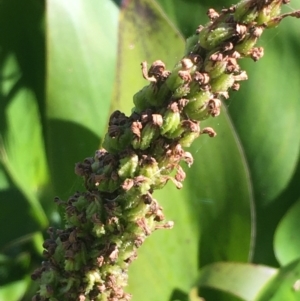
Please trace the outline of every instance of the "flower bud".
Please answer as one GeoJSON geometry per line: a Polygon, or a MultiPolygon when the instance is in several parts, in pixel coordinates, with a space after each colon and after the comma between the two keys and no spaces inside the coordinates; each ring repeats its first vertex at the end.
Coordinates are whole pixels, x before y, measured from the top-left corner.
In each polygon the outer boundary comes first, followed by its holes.
{"type": "Polygon", "coordinates": [[[154,125],[152,122],[148,122],[143,128],[141,134],[139,149],[144,150],[148,148],[153,140],[158,137],[159,133],[159,131],[158,126],[154,125]]]}
{"type": "Polygon", "coordinates": [[[223,54],[219,53],[214,53],[211,55],[209,55],[204,64],[205,68],[204,68],[207,73],[208,73],[210,78],[212,79],[217,77],[224,73],[226,69],[228,56],[224,57],[223,54]]]}
{"type": "Polygon", "coordinates": [[[256,19],[258,15],[258,11],[257,6],[254,6],[255,2],[252,0],[245,0],[240,2],[236,5],[234,15],[233,13],[234,19],[235,21],[247,24],[252,22],[256,19]]]}
{"type": "Polygon", "coordinates": [[[167,133],[171,133],[175,131],[180,123],[180,114],[178,111],[176,112],[169,108],[163,115],[163,123],[160,129],[160,133],[163,135],[165,135],[167,133]]]}
{"type": "Polygon", "coordinates": [[[118,175],[119,175],[121,179],[131,178],[134,177],[135,172],[138,165],[138,160],[139,160],[138,156],[134,153],[133,154],[127,157],[127,156],[119,160],[120,165],[118,171],[118,175]]]}
{"type": "Polygon", "coordinates": [[[211,91],[215,93],[219,93],[227,91],[234,83],[234,78],[233,74],[225,74],[225,73],[220,76],[212,80],[211,81],[211,91]]]}
{"type": "Polygon", "coordinates": [[[199,40],[200,46],[208,50],[212,50],[218,46],[220,46],[223,42],[232,37],[235,32],[235,30],[230,24],[226,23],[218,24],[219,27],[215,28],[212,28],[209,26],[203,29],[199,34],[199,40]]]}
{"type": "Polygon", "coordinates": [[[184,108],[184,112],[190,119],[197,120],[203,120],[209,117],[209,114],[206,109],[209,100],[212,96],[210,92],[208,91],[201,91],[195,96],[194,96],[184,108]]]}

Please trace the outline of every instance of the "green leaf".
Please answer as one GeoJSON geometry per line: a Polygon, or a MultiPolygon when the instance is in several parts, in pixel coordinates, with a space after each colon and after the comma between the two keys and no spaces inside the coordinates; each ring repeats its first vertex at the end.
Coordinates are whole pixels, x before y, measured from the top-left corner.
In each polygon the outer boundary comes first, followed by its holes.
{"type": "Polygon", "coordinates": [[[275,234],[274,245],[274,249],[276,257],[281,265],[285,265],[299,258],[300,258],[300,252],[299,254],[300,246],[300,238],[298,234],[300,227],[300,218],[299,220],[300,212],[300,200],[298,200],[289,210],[284,216],[278,226],[275,234]]]}
{"type": "Polygon", "coordinates": [[[20,281],[10,282],[10,283],[3,286],[1,286],[0,293],[0,300],[18,301],[21,300],[22,297],[26,291],[27,290],[30,279],[28,277],[27,279],[19,280],[20,281]]]}
{"type": "Polygon", "coordinates": [[[60,196],[67,196],[74,188],[75,177],[70,177],[73,173],[74,163],[94,153],[100,144],[100,139],[106,127],[109,112],[111,95],[114,83],[117,43],[117,26],[118,8],[109,0],[100,1],[89,0],[85,1],[75,0],[71,3],[66,0],[47,1],[47,20],[46,24],[48,53],[47,60],[48,69],[47,76],[47,115],[49,122],[48,150],[55,189],[60,196]]]}
{"type": "MultiPolygon", "coordinates": [[[[46,184],[48,180],[46,160],[44,150],[43,139],[37,100],[32,90],[27,88],[15,55],[8,53],[3,62],[2,73],[3,83],[4,111],[0,137],[0,160],[3,170],[3,179],[8,184],[4,185],[8,190],[11,185],[18,189],[18,194],[22,194],[23,198],[14,199],[7,193],[6,189],[1,192],[7,196],[3,200],[2,205],[12,202],[17,207],[9,207],[14,210],[23,208],[30,213],[31,217],[44,228],[47,223],[47,219],[38,199],[40,189],[46,184]],[[29,202],[26,206],[24,202],[29,202]]],[[[23,221],[26,225],[24,213],[19,222],[23,221]]],[[[6,219],[12,221],[11,215],[5,215],[6,219]]],[[[17,213],[23,213],[21,210],[17,213]]],[[[22,232],[26,227],[23,227],[22,232]]]]}
{"type": "Polygon", "coordinates": [[[298,113],[300,109],[299,97],[300,89],[298,79],[300,70],[294,67],[300,65],[298,51],[300,44],[297,36],[298,20],[288,19],[282,22],[278,29],[269,30],[265,32],[260,43],[265,49],[265,56],[256,63],[246,60],[243,65],[248,74],[249,80],[241,84],[240,91],[232,95],[229,101],[229,112],[241,141],[249,168],[256,202],[257,222],[257,231],[256,248],[254,261],[275,265],[276,261],[273,252],[273,235],[279,221],[286,210],[299,196],[298,179],[295,169],[299,167],[299,154],[300,132],[298,113]]]}
{"type": "Polygon", "coordinates": [[[298,301],[300,298],[300,282],[299,278],[300,270],[300,261],[298,260],[280,269],[276,276],[266,285],[259,295],[254,301],[298,301]]]}
{"type": "MultiPolygon", "coordinates": [[[[266,284],[273,277],[277,274],[278,270],[270,267],[259,265],[255,265],[240,263],[219,262],[206,266],[201,269],[199,277],[196,284],[201,287],[208,287],[224,291],[232,294],[246,301],[254,301],[259,292],[266,284]]],[[[286,298],[281,300],[287,300],[286,298]]]]}
{"type": "Polygon", "coordinates": [[[195,162],[187,174],[187,178],[185,182],[186,195],[184,199],[189,201],[191,219],[198,220],[201,228],[200,246],[199,249],[201,266],[217,261],[247,261],[251,258],[253,250],[253,241],[255,233],[254,208],[253,209],[252,189],[248,169],[241,146],[224,107],[222,113],[217,119],[209,119],[201,124],[203,129],[206,126],[212,126],[217,133],[216,137],[212,139],[207,136],[201,137],[195,142],[191,149],[195,162]]]}

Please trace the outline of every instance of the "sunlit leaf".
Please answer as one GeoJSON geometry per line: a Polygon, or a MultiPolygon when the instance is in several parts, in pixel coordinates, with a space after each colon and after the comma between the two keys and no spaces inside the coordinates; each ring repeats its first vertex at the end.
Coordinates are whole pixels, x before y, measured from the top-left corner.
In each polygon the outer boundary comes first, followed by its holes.
{"type": "MultiPolygon", "coordinates": [[[[16,57],[12,55],[8,55],[3,63],[2,76],[4,80],[3,83],[4,112],[2,124],[2,133],[0,136],[0,159],[4,170],[11,183],[19,190],[15,193],[22,195],[24,199],[15,199],[5,191],[10,188],[9,187],[1,192],[7,196],[3,199],[2,206],[6,203],[7,208],[11,208],[21,213],[22,211],[18,211],[18,205],[25,209],[43,228],[47,223],[47,219],[38,199],[38,193],[40,188],[45,185],[48,179],[47,170],[39,112],[36,98],[32,91],[26,87],[19,68],[16,57]],[[12,207],[7,206],[10,203],[16,206],[12,207]]],[[[6,221],[12,220],[9,215],[5,215],[6,221]]],[[[27,215],[22,216],[20,222],[27,215]]],[[[23,226],[22,231],[27,228],[23,226]]]]}
{"type": "Polygon", "coordinates": [[[117,26],[118,8],[109,0],[98,1],[90,0],[84,1],[76,0],[71,2],[64,0],[47,1],[47,43],[48,49],[47,64],[48,68],[47,77],[47,110],[49,133],[48,148],[54,183],[57,193],[66,197],[74,188],[74,175],[72,178],[74,163],[92,154],[99,146],[101,138],[107,123],[115,72],[115,63],[117,48],[117,26]]]}
{"type": "Polygon", "coordinates": [[[300,298],[300,282],[299,278],[300,270],[300,261],[298,260],[280,269],[278,273],[264,288],[260,294],[254,301],[283,301],[281,300],[288,301],[298,301],[300,298]]]}
{"type": "Polygon", "coordinates": [[[239,263],[218,262],[207,266],[201,269],[199,277],[197,281],[197,285],[200,286],[200,293],[201,291],[201,287],[208,287],[224,291],[232,294],[246,301],[254,301],[261,289],[278,273],[277,269],[265,266],[239,263]]]}
{"type": "Polygon", "coordinates": [[[300,200],[297,201],[289,210],[285,215],[279,224],[275,234],[274,245],[274,250],[277,258],[281,265],[285,265],[299,258],[300,258],[300,238],[298,234],[300,227],[300,218],[299,220],[300,212],[300,200]]]}

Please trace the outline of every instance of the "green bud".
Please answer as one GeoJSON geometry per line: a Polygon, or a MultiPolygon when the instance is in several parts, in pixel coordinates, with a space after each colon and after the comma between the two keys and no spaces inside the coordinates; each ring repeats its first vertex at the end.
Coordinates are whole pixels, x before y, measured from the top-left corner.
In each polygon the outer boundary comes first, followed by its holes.
{"type": "Polygon", "coordinates": [[[122,150],[126,148],[126,147],[130,145],[134,135],[132,131],[131,130],[130,126],[127,126],[122,134],[120,135],[119,140],[119,144],[122,150]]]}
{"type": "Polygon", "coordinates": [[[233,75],[231,74],[225,74],[225,73],[223,74],[217,78],[213,79],[211,82],[211,91],[215,93],[218,92],[224,92],[228,90],[233,85],[235,80],[233,75]]]}
{"type": "Polygon", "coordinates": [[[98,200],[94,200],[90,202],[86,209],[86,216],[88,220],[91,219],[92,216],[96,213],[100,215],[101,213],[101,205],[99,201],[98,200]]]}
{"type": "Polygon", "coordinates": [[[173,92],[172,97],[176,99],[181,98],[187,95],[190,91],[190,87],[187,85],[185,84],[179,87],[173,92]]]}
{"type": "Polygon", "coordinates": [[[76,209],[80,212],[83,211],[86,207],[88,203],[88,202],[85,197],[85,196],[82,195],[78,197],[75,202],[72,203],[73,206],[77,208],[76,209]]]}
{"type": "Polygon", "coordinates": [[[150,179],[154,179],[155,177],[159,176],[159,172],[158,163],[155,161],[147,163],[145,163],[143,161],[142,165],[139,170],[139,174],[146,177],[150,179]]]}
{"type": "Polygon", "coordinates": [[[108,185],[105,191],[110,193],[113,192],[119,188],[121,182],[120,180],[110,179],[109,178],[108,185]]]}
{"type": "MultiPolygon", "coordinates": [[[[186,85],[191,79],[191,75],[196,71],[197,67],[197,65],[188,57],[181,59],[181,62],[176,65],[172,73],[170,74],[165,83],[168,88],[174,93],[175,93],[176,89],[179,94],[179,90],[177,90],[179,88],[186,85]]],[[[197,58],[196,61],[197,63],[197,58]]]]}
{"type": "Polygon", "coordinates": [[[119,170],[118,171],[118,175],[119,175],[121,179],[132,178],[133,178],[137,168],[139,159],[137,155],[135,154],[130,155],[132,156],[122,158],[119,162],[120,164],[119,170]]]}
{"type": "Polygon", "coordinates": [[[228,23],[224,23],[218,25],[221,26],[214,29],[213,29],[209,26],[200,31],[199,36],[199,40],[201,47],[202,47],[208,50],[211,50],[215,48],[221,44],[228,39],[232,37],[232,36],[235,32],[234,28],[229,24],[228,23]]]}
{"type": "Polygon", "coordinates": [[[144,150],[148,148],[153,140],[158,137],[159,133],[159,130],[157,126],[152,124],[153,123],[149,122],[143,127],[141,134],[141,139],[139,147],[139,149],[144,150]]]}
{"type": "MultiPolygon", "coordinates": [[[[271,1],[271,3],[267,6],[262,9],[259,13],[256,22],[260,25],[265,24],[269,25],[268,24],[273,18],[278,16],[280,13],[281,9],[282,1],[271,1]]],[[[270,24],[272,24],[271,22],[270,24]]]]}
{"type": "Polygon", "coordinates": [[[249,32],[243,40],[244,41],[242,41],[236,45],[234,49],[244,56],[247,56],[257,42],[258,38],[260,37],[263,32],[263,27],[254,27],[250,29],[249,32]]]}
{"type": "Polygon", "coordinates": [[[198,34],[194,34],[194,35],[190,37],[186,40],[185,53],[186,54],[188,54],[194,52],[196,46],[198,42],[198,34]]]}
{"type": "Polygon", "coordinates": [[[209,117],[209,114],[207,110],[207,105],[209,100],[212,96],[212,94],[208,91],[200,91],[197,95],[190,99],[189,103],[184,107],[184,112],[190,119],[197,120],[203,120],[209,117]]]}
{"type": "Polygon", "coordinates": [[[143,181],[140,182],[138,187],[138,191],[139,191],[141,195],[147,194],[147,193],[151,188],[151,184],[152,186],[153,179],[148,179],[150,178],[142,177],[144,178],[143,181]]]}
{"type": "Polygon", "coordinates": [[[145,204],[141,199],[140,202],[134,208],[130,208],[130,210],[125,210],[123,214],[124,214],[124,218],[128,221],[132,222],[145,216],[145,215],[149,210],[149,205],[145,204]]]}
{"type": "Polygon", "coordinates": [[[86,287],[85,292],[87,294],[93,289],[94,285],[99,284],[103,282],[99,274],[99,271],[93,270],[89,270],[85,275],[85,277],[84,282],[86,283],[86,287]]]}
{"type": "Polygon", "coordinates": [[[106,133],[104,140],[102,144],[103,148],[104,148],[109,152],[113,154],[115,154],[119,153],[122,149],[122,148],[119,142],[118,137],[112,137],[108,134],[110,133],[106,133]]]}
{"type": "Polygon", "coordinates": [[[180,114],[179,112],[175,112],[171,109],[167,109],[167,110],[163,115],[163,123],[160,129],[160,133],[163,135],[167,133],[171,133],[175,131],[176,130],[180,123],[180,114]]]}
{"type": "Polygon", "coordinates": [[[219,55],[220,58],[219,59],[217,54],[211,54],[213,55],[209,55],[207,59],[205,61],[204,66],[205,66],[204,70],[208,73],[210,78],[212,79],[218,77],[225,72],[227,64],[227,60],[223,58],[223,55],[219,55]]]}
{"type": "Polygon", "coordinates": [[[235,11],[233,16],[234,16],[235,21],[240,22],[247,24],[252,22],[255,21],[255,20],[258,15],[258,11],[256,6],[253,6],[253,0],[246,0],[239,2],[236,6],[235,11]]]}
{"type": "Polygon", "coordinates": [[[141,140],[140,137],[136,136],[135,136],[132,141],[131,144],[134,150],[135,149],[139,149],[141,144],[141,140]]]}
{"type": "Polygon", "coordinates": [[[183,79],[179,77],[178,73],[181,69],[182,71],[182,66],[179,62],[167,79],[165,83],[166,86],[172,91],[174,91],[179,87],[184,84],[184,80],[183,79]]]}
{"type": "Polygon", "coordinates": [[[92,231],[95,236],[99,238],[100,237],[102,237],[105,233],[105,231],[106,233],[105,228],[103,224],[95,223],[94,224],[92,231]]]}
{"type": "Polygon", "coordinates": [[[134,93],[133,100],[135,106],[135,110],[134,111],[139,113],[143,111],[148,108],[149,105],[146,99],[145,94],[146,94],[145,91],[146,90],[148,86],[145,86],[144,88],[135,94],[134,93]]]}
{"type": "Polygon", "coordinates": [[[194,140],[199,136],[199,132],[186,132],[188,133],[184,133],[182,138],[179,141],[179,142],[182,146],[183,147],[190,147],[194,140]]]}
{"type": "Polygon", "coordinates": [[[165,137],[169,139],[174,139],[180,137],[182,133],[183,133],[185,129],[182,125],[181,122],[177,127],[177,129],[176,130],[172,132],[168,132],[164,134],[165,137]]]}

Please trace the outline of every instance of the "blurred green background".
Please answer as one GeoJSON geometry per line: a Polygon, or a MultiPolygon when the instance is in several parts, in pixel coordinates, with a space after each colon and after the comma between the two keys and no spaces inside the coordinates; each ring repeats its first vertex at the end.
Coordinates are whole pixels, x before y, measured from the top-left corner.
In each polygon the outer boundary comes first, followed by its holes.
{"type": "MultiPolygon", "coordinates": [[[[231,5],[232,1],[168,0],[125,0],[121,2],[109,0],[53,0],[49,1],[25,0],[1,0],[0,5],[0,255],[0,301],[30,300],[37,287],[30,279],[30,274],[42,261],[42,245],[48,226],[61,227],[63,222],[52,198],[68,199],[75,191],[84,189],[82,181],[74,173],[74,164],[93,154],[100,147],[110,113],[116,109],[129,113],[132,107],[132,95],[148,83],[141,76],[140,63],[146,59],[149,63],[157,59],[162,59],[170,70],[181,57],[184,50],[184,41],[199,25],[207,22],[206,10],[212,6],[219,11],[224,7],[231,5]]],[[[300,165],[299,161],[300,131],[300,21],[288,17],[277,28],[266,31],[258,44],[265,48],[265,55],[258,63],[248,60],[240,62],[250,78],[224,104],[221,116],[203,122],[203,126],[212,126],[217,132],[217,138],[202,137],[190,148],[196,163],[187,172],[184,188],[179,191],[170,184],[154,195],[164,207],[166,217],[176,223],[172,231],[160,230],[150,237],[139,251],[139,257],[131,266],[128,291],[133,294],[133,301],[187,301],[192,287],[200,287],[200,294],[206,301],[265,300],[291,301],[300,299],[296,283],[299,276],[300,242],[299,234],[300,220],[300,165]],[[255,284],[255,277],[263,284],[275,275],[275,279],[263,288],[255,284]],[[269,266],[257,271],[247,262],[269,266]],[[220,261],[233,263],[228,265],[209,265],[220,261]],[[216,292],[211,288],[218,288],[227,292],[216,292]],[[258,293],[250,297],[249,289],[258,293]]],[[[287,13],[300,6],[300,0],[294,0],[283,9],[287,13]]]]}

